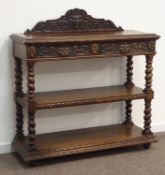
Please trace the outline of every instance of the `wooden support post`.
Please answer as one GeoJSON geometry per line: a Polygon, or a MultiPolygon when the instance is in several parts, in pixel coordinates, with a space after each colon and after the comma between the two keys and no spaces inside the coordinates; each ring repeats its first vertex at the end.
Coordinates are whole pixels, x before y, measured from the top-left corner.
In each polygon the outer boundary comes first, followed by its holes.
{"type": "MultiPolygon", "coordinates": [[[[131,88],[134,86],[133,80],[132,76],[133,78],[133,61],[132,56],[128,56],[127,58],[127,62],[126,75],[126,81],[125,86],[130,89],[131,88]]],[[[133,125],[131,124],[133,124],[132,119],[132,102],[131,100],[127,100],[126,103],[126,119],[124,123],[127,124],[133,125]]]]}
{"type": "Polygon", "coordinates": [[[27,62],[28,74],[27,79],[28,95],[28,129],[29,145],[29,149],[30,151],[34,151],[36,149],[35,140],[35,132],[36,134],[35,127],[35,113],[36,109],[35,96],[35,88],[34,71],[34,62],[29,62],[31,61],[27,62]]]}
{"type": "Polygon", "coordinates": [[[23,83],[22,73],[23,75],[22,70],[22,60],[20,58],[16,57],[15,58],[15,95],[16,111],[16,136],[19,140],[20,139],[24,137],[23,130],[23,109],[22,107],[16,100],[17,97],[21,97],[23,94],[22,81],[23,83]]]}
{"type": "Polygon", "coordinates": [[[151,102],[153,98],[154,94],[153,90],[152,89],[152,76],[153,78],[152,72],[153,70],[152,65],[153,59],[153,55],[146,55],[146,62],[145,79],[145,87],[144,91],[146,94],[145,102],[144,119],[144,127],[143,134],[148,135],[152,134],[151,128],[150,123],[151,125],[151,102]]]}

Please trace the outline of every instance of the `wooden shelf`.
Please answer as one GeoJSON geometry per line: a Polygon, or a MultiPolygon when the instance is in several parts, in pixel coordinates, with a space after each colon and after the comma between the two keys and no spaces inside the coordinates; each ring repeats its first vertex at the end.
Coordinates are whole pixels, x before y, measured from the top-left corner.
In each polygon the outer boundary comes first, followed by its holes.
{"type": "Polygon", "coordinates": [[[111,20],[99,19],[94,18],[85,11],[81,9],[70,9],[65,15],[57,19],[43,21],[39,22],[31,29],[26,30],[23,34],[14,34],[10,36],[13,43],[13,56],[15,60],[15,87],[16,119],[16,135],[13,141],[13,146],[23,159],[28,162],[38,160],[75,154],[90,152],[129,146],[144,144],[144,148],[149,148],[152,142],[156,141],[151,129],[151,102],[154,96],[154,92],[152,89],[152,64],[153,58],[156,52],[156,40],[160,37],[156,34],[139,32],[135,31],[125,30],[121,27],[116,25],[111,20]],[[35,92],[35,66],[36,62],[84,59],[115,57],[122,57],[127,57],[126,66],[126,78],[125,85],[121,85],[80,89],[56,91],[50,92],[35,92]],[[64,107],[104,103],[115,102],[118,101],[125,101],[125,119],[124,124],[83,129],[68,131],[37,135],[36,129],[35,114],[37,110],[64,107]],[[146,60],[145,71],[145,91],[138,87],[134,86],[133,77],[133,57],[136,55],[144,55],[146,60]],[[142,133],[142,129],[134,125],[132,121],[132,100],[137,99],[145,99],[144,112],[144,128],[142,133]],[[27,75],[27,94],[24,94],[23,83],[23,65],[26,65],[27,75]],[[28,136],[24,136],[24,108],[26,108],[28,119],[28,136]],[[26,64],[21,63],[26,62],[26,64]]]}
{"type": "Polygon", "coordinates": [[[142,129],[134,125],[129,125],[120,124],[116,125],[106,126],[83,129],[73,130],[46,134],[36,135],[36,146],[37,150],[29,153],[28,146],[28,138],[26,137],[20,141],[15,138],[13,142],[13,145],[16,150],[22,157],[26,162],[30,161],[39,160],[47,158],[59,157],[69,155],[77,154],[86,152],[90,152],[109,149],[123,147],[143,144],[147,143],[151,143],[157,141],[153,135],[146,136],[142,134],[142,129]]]}
{"type": "MultiPolygon", "coordinates": [[[[144,94],[143,89],[136,87],[134,87],[130,89],[126,88],[124,85],[117,85],[117,86],[97,87],[93,88],[79,89],[73,90],[69,90],[50,92],[35,93],[35,98],[37,105],[37,109],[44,109],[62,107],[73,106],[84,105],[102,103],[106,103],[111,102],[128,100],[137,99],[141,99],[145,97],[145,92],[144,94]]],[[[27,106],[27,97],[25,94],[22,98],[18,97],[17,101],[24,106],[27,106]]]]}

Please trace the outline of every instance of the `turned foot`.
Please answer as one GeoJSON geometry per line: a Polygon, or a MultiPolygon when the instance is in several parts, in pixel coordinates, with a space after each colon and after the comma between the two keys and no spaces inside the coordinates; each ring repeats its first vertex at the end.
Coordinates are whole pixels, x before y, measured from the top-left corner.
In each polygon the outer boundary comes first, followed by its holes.
{"type": "Polygon", "coordinates": [[[151,145],[151,143],[147,143],[143,144],[144,149],[149,149],[151,145]]]}

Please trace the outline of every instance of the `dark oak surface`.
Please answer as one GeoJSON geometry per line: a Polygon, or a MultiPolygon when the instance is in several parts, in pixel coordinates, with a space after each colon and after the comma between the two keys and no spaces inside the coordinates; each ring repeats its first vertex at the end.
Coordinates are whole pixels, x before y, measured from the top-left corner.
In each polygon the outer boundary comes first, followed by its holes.
{"type": "Polygon", "coordinates": [[[121,27],[116,26],[111,20],[99,19],[94,18],[81,9],[72,9],[58,19],[48,20],[39,22],[31,29],[26,30],[23,34],[14,34],[10,36],[13,43],[13,54],[15,61],[15,87],[16,119],[16,134],[13,143],[15,149],[25,161],[31,161],[74,154],[97,151],[100,150],[143,144],[144,148],[149,148],[151,143],[156,140],[151,130],[151,102],[154,97],[154,93],[152,86],[153,67],[152,66],[153,58],[156,53],[156,40],[160,37],[156,34],[139,32],[134,30],[125,30],[121,27]],[[52,92],[43,92],[39,93],[35,92],[35,63],[43,61],[52,61],[84,59],[116,57],[122,57],[127,57],[126,70],[126,81],[124,85],[120,85],[107,87],[98,87],[83,89],[58,91],[52,92]],[[70,131],[38,135],[37,136],[36,129],[35,114],[39,109],[43,109],[72,106],[84,105],[102,103],[115,102],[118,101],[125,101],[125,121],[119,125],[92,128],[70,131]],[[144,55],[146,60],[145,73],[145,86],[143,89],[136,87],[133,81],[133,57],[136,55],[144,55]],[[135,126],[132,120],[132,100],[144,99],[144,128],[142,129],[135,126]],[[27,68],[27,93],[23,94],[23,77],[22,64],[23,60],[27,68]],[[28,136],[24,136],[24,122],[23,107],[26,107],[28,118],[28,136]]]}
{"type": "Polygon", "coordinates": [[[26,137],[22,140],[19,141],[15,139],[13,143],[14,148],[15,147],[20,149],[18,150],[25,161],[39,160],[43,159],[69,155],[95,151],[108,149],[121,147],[130,146],[152,142],[157,141],[153,135],[147,136],[141,134],[142,129],[134,125],[130,126],[121,124],[122,125],[115,125],[98,127],[66,131],[46,134],[36,135],[36,142],[37,150],[33,152],[28,152],[28,138],[26,137]]]}
{"type": "Polygon", "coordinates": [[[159,36],[155,34],[150,33],[146,33],[132,30],[126,30],[124,31],[114,31],[106,32],[108,31],[100,32],[82,32],[76,33],[76,34],[71,32],[65,33],[49,33],[41,34],[43,33],[25,34],[15,34],[11,35],[11,39],[18,42],[23,43],[51,43],[76,42],[80,42],[99,41],[108,41],[123,40],[127,40],[146,39],[152,39],[154,40],[159,38],[159,36]]]}
{"type": "Polygon", "coordinates": [[[155,40],[159,38],[159,36],[155,34],[150,34],[134,31],[128,31],[111,31],[91,32],[63,33],[32,33],[28,34],[12,35],[11,38],[13,40],[14,48],[14,55],[22,59],[26,59],[33,62],[48,61],[52,60],[55,61],[66,59],[66,60],[94,58],[98,58],[118,56],[141,55],[155,54],[155,40]]]}
{"type": "MultiPolygon", "coordinates": [[[[145,96],[145,92],[144,94],[143,89],[137,87],[133,87],[128,89],[126,86],[122,85],[118,85],[114,86],[98,87],[82,89],[68,90],[61,91],[47,92],[36,93],[35,96],[35,100],[37,104],[37,109],[44,109],[49,108],[62,107],[80,105],[92,104],[101,103],[105,103],[117,101],[131,100],[134,99],[143,99],[145,96]]],[[[26,106],[27,100],[27,95],[25,95],[25,96],[21,98],[17,97],[17,101],[25,106],[26,106]]]]}

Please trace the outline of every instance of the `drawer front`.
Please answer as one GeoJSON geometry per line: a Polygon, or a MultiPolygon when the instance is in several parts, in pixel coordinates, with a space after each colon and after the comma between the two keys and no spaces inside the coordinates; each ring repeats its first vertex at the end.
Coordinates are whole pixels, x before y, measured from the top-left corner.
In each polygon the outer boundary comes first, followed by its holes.
{"type": "Polygon", "coordinates": [[[83,57],[102,56],[109,56],[138,55],[153,53],[155,52],[155,41],[138,41],[136,42],[108,42],[88,43],[80,43],[76,44],[72,43],[66,44],[62,44],[56,45],[58,44],[46,45],[39,45],[35,47],[35,57],[33,53],[33,59],[34,57],[41,58],[49,58],[64,57],[69,59],[71,57],[83,57]]]}

